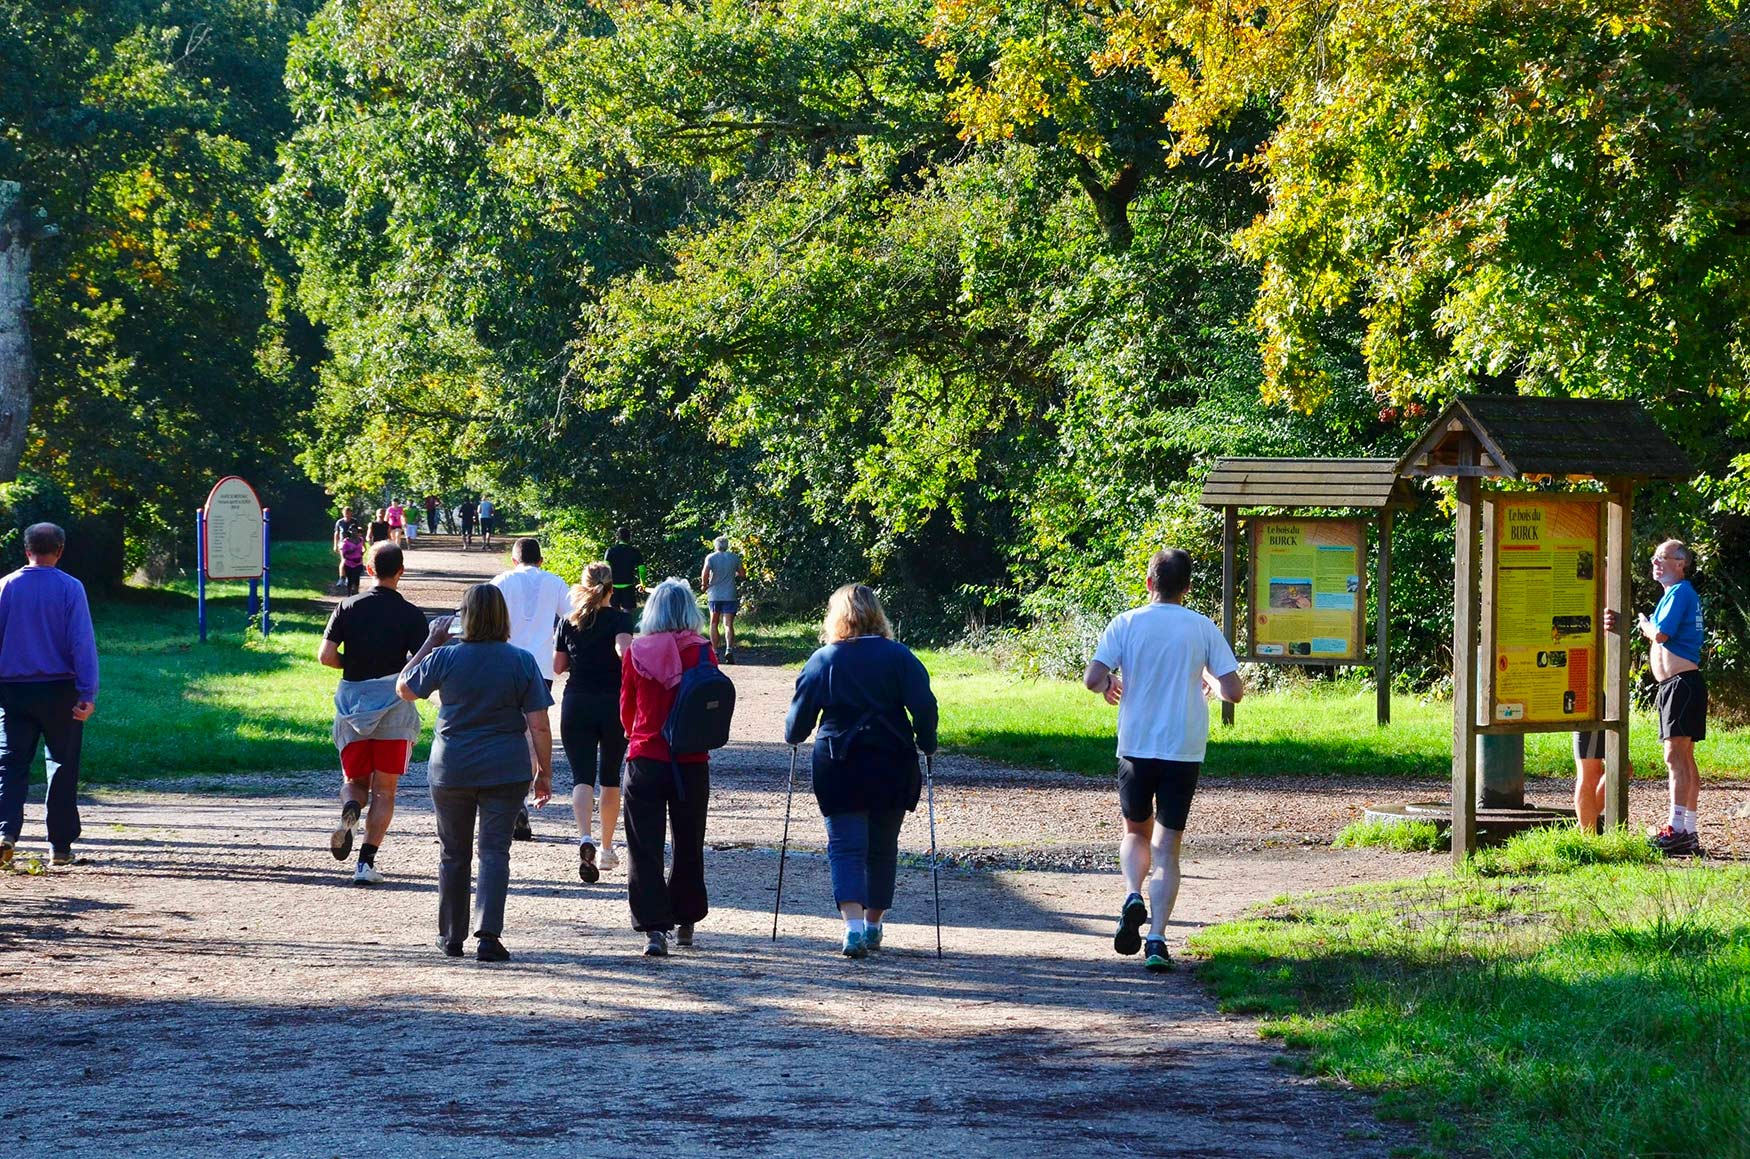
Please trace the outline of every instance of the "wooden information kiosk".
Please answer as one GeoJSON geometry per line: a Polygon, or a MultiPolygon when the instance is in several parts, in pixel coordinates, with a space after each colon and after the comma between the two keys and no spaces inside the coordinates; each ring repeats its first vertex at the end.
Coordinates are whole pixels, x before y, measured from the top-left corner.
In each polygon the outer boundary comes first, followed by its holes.
{"type": "MultiPolygon", "coordinates": [[[[1415,501],[1411,485],[1398,478],[1395,461],[1366,459],[1219,459],[1206,480],[1199,502],[1224,512],[1222,630],[1244,663],[1366,666],[1367,524],[1377,521],[1375,645],[1371,662],[1376,682],[1376,715],[1379,725],[1389,724],[1391,675],[1388,624],[1392,512],[1415,501]],[[1374,517],[1260,515],[1246,520],[1250,580],[1247,584],[1246,646],[1241,648],[1235,633],[1240,509],[1373,511],[1374,517]]],[[[1222,723],[1232,725],[1235,705],[1223,702],[1222,723]]]]}
{"type": "Polygon", "coordinates": [[[1606,826],[1625,823],[1628,803],[1629,656],[1626,632],[1604,633],[1601,614],[1607,606],[1628,615],[1632,605],[1632,504],[1636,485],[1654,479],[1683,480],[1694,474],[1689,460],[1636,403],[1622,401],[1482,396],[1459,399],[1448,406],[1396,465],[1403,477],[1450,477],[1456,479],[1455,600],[1452,643],[1454,704],[1451,817],[1452,856],[1458,864],[1477,846],[1477,750],[1480,737],[1603,729],[1606,733],[1606,826]],[[1603,490],[1483,492],[1481,481],[1492,478],[1561,484],[1598,483],[1603,490]]]}

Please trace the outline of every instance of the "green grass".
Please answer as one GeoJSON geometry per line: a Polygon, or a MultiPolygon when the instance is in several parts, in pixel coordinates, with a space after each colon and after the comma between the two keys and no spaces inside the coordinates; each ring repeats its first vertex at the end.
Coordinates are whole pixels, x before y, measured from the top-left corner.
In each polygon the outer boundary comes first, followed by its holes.
{"type": "MultiPolygon", "coordinates": [[[[1211,703],[1211,741],[1203,770],[1214,775],[1376,775],[1444,777],[1450,773],[1451,703],[1394,695],[1390,726],[1376,726],[1374,691],[1359,681],[1339,681],[1247,697],[1236,709],[1236,725],[1226,730],[1219,723],[1219,705],[1211,703]]],[[[944,745],[1022,767],[1058,768],[1089,774],[1108,774],[1113,767],[1116,709],[1072,681],[1025,679],[997,669],[987,658],[964,650],[921,651],[941,707],[944,745]]],[[[1715,728],[1697,750],[1704,777],[1750,778],[1750,729],[1715,728]]],[[[1573,776],[1571,732],[1529,735],[1526,748],[1526,772],[1535,776],[1573,776]]],[[[1639,776],[1664,776],[1655,718],[1637,712],[1631,735],[1631,756],[1639,776]]]]}
{"type": "MultiPolygon", "coordinates": [[[[1192,950],[1207,959],[1198,972],[1226,1010],[1268,1015],[1264,1032],[1302,1050],[1303,1069],[1382,1093],[1381,1114],[1418,1122],[1435,1153],[1539,1158],[1648,1155],[1750,1157],[1750,940],[1750,870],[1621,863],[1591,864],[1550,847],[1557,835],[1534,834],[1502,848],[1503,862],[1540,866],[1540,874],[1441,876],[1283,901],[1258,916],[1219,925],[1192,937],[1192,950]]],[[[1597,862],[1616,855],[1610,840],[1572,834],[1575,844],[1595,844],[1597,862]]]]}
{"type": "Polygon", "coordinates": [[[273,548],[273,633],[264,641],[247,621],[245,583],[209,584],[209,640],[198,643],[193,581],[183,581],[152,589],[133,589],[92,605],[102,673],[97,712],[85,728],[81,782],[98,783],[224,773],[324,770],[338,766],[331,738],[332,694],[339,674],[314,660],[328,610],[318,599],[335,574],[327,543],[281,543],[273,548]]]}
{"type": "Polygon", "coordinates": [[[1363,819],[1351,823],[1338,832],[1332,843],[1336,848],[1360,848],[1365,847],[1386,848],[1401,852],[1432,852],[1449,848],[1449,844],[1440,826],[1433,821],[1414,821],[1392,822],[1363,819]]]}

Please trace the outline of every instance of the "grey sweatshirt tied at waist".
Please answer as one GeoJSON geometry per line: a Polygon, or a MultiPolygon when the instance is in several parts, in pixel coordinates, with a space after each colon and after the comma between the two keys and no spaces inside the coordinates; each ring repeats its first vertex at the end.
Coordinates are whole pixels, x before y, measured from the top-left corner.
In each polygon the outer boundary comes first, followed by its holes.
{"type": "Polygon", "coordinates": [[[332,736],[338,750],[344,750],[349,744],[365,739],[416,741],[422,726],[416,705],[399,697],[396,691],[398,674],[368,680],[339,682],[334,698],[336,713],[332,736]]]}

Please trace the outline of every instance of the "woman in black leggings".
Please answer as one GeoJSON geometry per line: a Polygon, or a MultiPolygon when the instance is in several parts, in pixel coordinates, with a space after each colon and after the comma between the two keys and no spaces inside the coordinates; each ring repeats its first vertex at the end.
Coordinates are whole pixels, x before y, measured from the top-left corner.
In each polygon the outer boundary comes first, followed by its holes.
{"type": "Polygon", "coordinates": [[[621,656],[630,645],[634,624],[631,614],[608,605],[613,591],[611,567],[603,561],[586,565],[581,582],[571,589],[572,613],[558,625],[554,643],[554,672],[568,674],[561,703],[561,739],[573,777],[572,801],[579,837],[579,876],[586,884],[598,881],[601,870],[614,868],[619,862],[612,842],[621,807],[621,768],[628,744],[620,719],[621,656]],[[601,797],[601,839],[599,857],[591,828],[595,789],[599,785],[601,797]]]}

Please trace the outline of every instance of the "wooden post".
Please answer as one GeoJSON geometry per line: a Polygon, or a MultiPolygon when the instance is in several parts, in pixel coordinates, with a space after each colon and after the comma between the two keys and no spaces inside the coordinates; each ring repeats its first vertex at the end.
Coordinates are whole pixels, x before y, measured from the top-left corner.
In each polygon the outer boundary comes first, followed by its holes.
{"type": "Polygon", "coordinates": [[[1376,630],[1374,674],[1376,683],[1376,723],[1382,727],[1389,725],[1392,674],[1388,632],[1391,537],[1392,533],[1393,513],[1390,507],[1381,509],[1378,531],[1378,549],[1376,567],[1376,630]]]}
{"type": "Polygon", "coordinates": [[[1618,632],[1602,634],[1605,655],[1604,716],[1606,724],[1605,751],[1606,785],[1604,823],[1608,829],[1628,823],[1629,666],[1629,625],[1632,621],[1632,578],[1634,565],[1632,539],[1633,484],[1614,480],[1607,511],[1607,534],[1604,607],[1616,610],[1620,619],[1618,632]]]}
{"type": "MultiPolygon", "coordinates": [[[[1454,866],[1462,866],[1476,844],[1476,804],[1475,781],[1477,699],[1476,676],[1480,573],[1478,534],[1480,484],[1476,476],[1462,475],[1456,481],[1455,567],[1454,572],[1455,596],[1452,645],[1454,709],[1451,778],[1451,854],[1454,866]]],[[[1460,467],[1473,466],[1478,458],[1473,440],[1460,450],[1460,467]]]]}
{"type": "MultiPolygon", "coordinates": [[[[1240,654],[1235,635],[1235,612],[1237,533],[1238,522],[1237,507],[1230,505],[1224,507],[1222,599],[1223,633],[1236,654],[1240,654]]],[[[1224,700],[1220,706],[1223,726],[1232,726],[1235,718],[1235,704],[1224,700]]]]}

